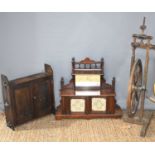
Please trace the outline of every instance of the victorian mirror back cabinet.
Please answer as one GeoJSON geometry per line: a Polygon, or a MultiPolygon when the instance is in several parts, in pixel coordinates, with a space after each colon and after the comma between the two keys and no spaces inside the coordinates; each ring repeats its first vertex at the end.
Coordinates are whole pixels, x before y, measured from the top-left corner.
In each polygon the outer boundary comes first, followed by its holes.
{"type": "Polygon", "coordinates": [[[85,119],[94,118],[118,118],[122,116],[122,112],[121,108],[116,104],[115,94],[116,96],[115,89],[115,78],[112,79],[112,83],[111,85],[107,83],[104,77],[104,60],[102,57],[101,61],[96,61],[89,59],[91,58],[86,58],[83,60],[77,62],[73,57],[72,62],[72,78],[69,83],[70,84],[64,84],[64,80],[65,79],[61,78],[61,87],[60,91],[61,99],[60,104],[57,108],[56,117],[57,120],[65,118],[87,118],[85,119]]]}

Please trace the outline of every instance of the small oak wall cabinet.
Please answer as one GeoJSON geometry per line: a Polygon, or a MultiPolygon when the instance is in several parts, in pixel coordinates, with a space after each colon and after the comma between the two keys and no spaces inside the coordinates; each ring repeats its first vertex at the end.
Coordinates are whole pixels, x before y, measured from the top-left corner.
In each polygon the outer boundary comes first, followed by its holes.
{"type": "Polygon", "coordinates": [[[50,65],[45,64],[45,72],[40,73],[21,78],[9,81],[7,77],[5,75],[1,75],[2,85],[3,99],[4,103],[7,126],[13,129],[14,131],[15,126],[22,124],[35,118],[38,118],[48,114],[55,113],[55,101],[54,96],[53,75],[53,71],[50,65]]]}
{"type": "Polygon", "coordinates": [[[91,58],[85,58],[85,59],[78,62],[73,58],[72,61],[72,78],[69,83],[70,84],[64,84],[64,80],[62,77],[61,82],[61,87],[60,91],[61,99],[60,104],[57,108],[56,115],[56,119],[59,120],[65,118],[84,118],[88,119],[93,118],[118,118],[122,116],[122,111],[120,107],[116,104],[116,102],[115,95],[116,97],[115,88],[115,78],[112,79],[112,83],[111,85],[107,83],[104,77],[104,61],[102,57],[101,61],[96,61],[89,59],[91,58]]]}

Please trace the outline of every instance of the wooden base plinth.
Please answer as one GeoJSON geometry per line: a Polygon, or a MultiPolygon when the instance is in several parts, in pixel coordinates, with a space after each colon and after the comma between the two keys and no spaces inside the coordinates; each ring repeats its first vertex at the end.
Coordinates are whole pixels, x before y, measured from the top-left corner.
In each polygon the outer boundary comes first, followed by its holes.
{"type": "Polygon", "coordinates": [[[145,111],[143,118],[140,118],[138,115],[133,117],[127,117],[129,116],[125,113],[123,117],[123,120],[126,122],[136,124],[142,125],[141,132],[140,130],[140,135],[141,137],[145,137],[146,133],[152,117],[153,113],[154,112],[148,111],[146,113],[145,111]]]}
{"type": "Polygon", "coordinates": [[[114,114],[98,113],[91,113],[87,114],[83,113],[78,113],[62,114],[61,110],[62,112],[61,106],[58,107],[56,113],[55,118],[56,120],[67,119],[88,119],[103,118],[121,118],[123,113],[120,107],[117,105],[115,111],[115,113],[114,114]]]}

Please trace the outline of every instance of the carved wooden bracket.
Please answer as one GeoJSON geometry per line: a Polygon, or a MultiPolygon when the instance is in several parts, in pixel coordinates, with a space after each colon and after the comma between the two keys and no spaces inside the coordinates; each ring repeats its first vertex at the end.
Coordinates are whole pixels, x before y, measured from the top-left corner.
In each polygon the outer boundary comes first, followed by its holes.
{"type": "Polygon", "coordinates": [[[46,64],[44,64],[45,71],[46,73],[51,75],[52,73],[53,75],[53,71],[50,65],[46,64]]]}

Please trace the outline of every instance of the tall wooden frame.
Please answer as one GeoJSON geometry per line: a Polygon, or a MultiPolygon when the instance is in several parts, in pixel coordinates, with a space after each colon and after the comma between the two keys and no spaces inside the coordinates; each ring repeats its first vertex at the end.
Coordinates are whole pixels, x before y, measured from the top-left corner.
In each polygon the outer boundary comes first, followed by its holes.
{"type": "Polygon", "coordinates": [[[141,34],[133,34],[132,39],[133,37],[133,42],[131,43],[132,49],[132,53],[130,69],[130,76],[128,86],[127,106],[127,110],[123,118],[125,122],[133,123],[142,125],[142,130],[141,128],[140,136],[144,137],[146,134],[147,129],[150,123],[152,116],[152,112],[146,112],[144,106],[146,96],[150,101],[155,102],[155,99],[148,97],[147,92],[147,79],[148,75],[149,59],[150,50],[152,49],[155,50],[155,45],[151,44],[151,39],[152,41],[153,37],[148,35],[144,34],[144,30],[146,29],[145,21],[145,17],[144,17],[142,26],[140,26],[141,32],[141,34]],[[141,59],[136,59],[136,49],[144,49],[146,53],[146,57],[144,66],[144,70],[143,68],[141,59]]]}

